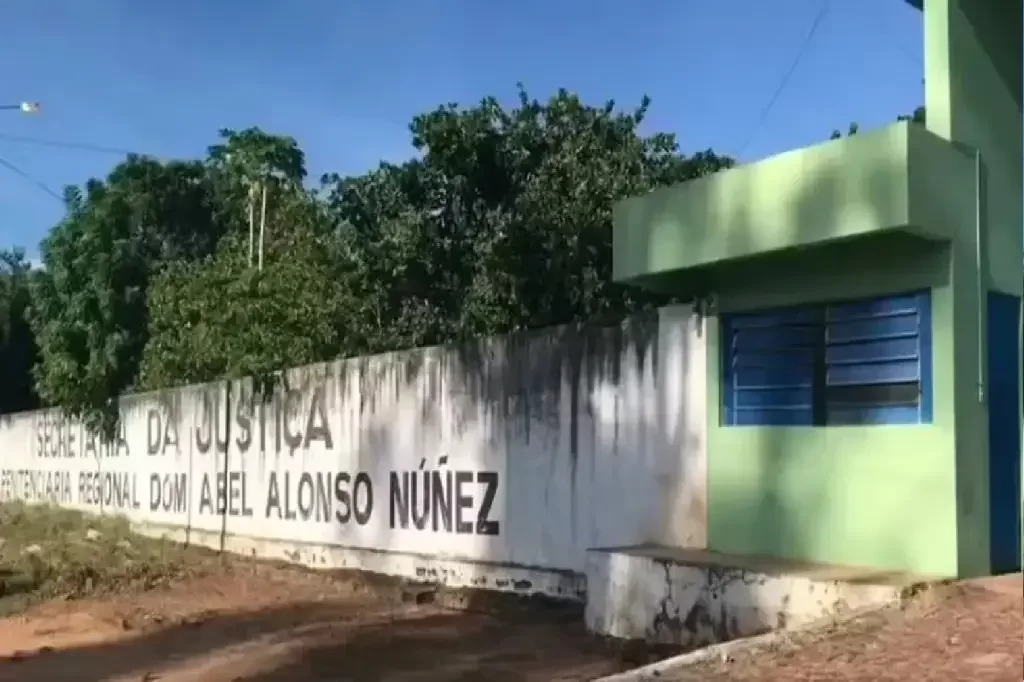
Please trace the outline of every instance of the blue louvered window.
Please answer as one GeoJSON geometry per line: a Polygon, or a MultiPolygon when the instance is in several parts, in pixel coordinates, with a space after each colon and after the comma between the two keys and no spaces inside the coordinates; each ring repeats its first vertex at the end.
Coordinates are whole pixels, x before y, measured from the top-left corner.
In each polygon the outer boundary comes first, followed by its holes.
{"type": "Polygon", "coordinates": [[[723,424],[735,426],[797,426],[915,424],[932,422],[932,366],[930,292],[920,292],[895,296],[722,316],[723,388],[723,424]]]}

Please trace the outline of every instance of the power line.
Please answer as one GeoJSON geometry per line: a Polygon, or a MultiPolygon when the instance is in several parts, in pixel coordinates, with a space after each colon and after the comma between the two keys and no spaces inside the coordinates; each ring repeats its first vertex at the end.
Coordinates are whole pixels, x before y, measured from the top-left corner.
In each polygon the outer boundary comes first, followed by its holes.
{"type": "MultiPolygon", "coordinates": [[[[61,149],[80,151],[110,155],[127,156],[131,155],[144,156],[153,156],[124,149],[71,141],[53,140],[41,138],[0,133],[0,141],[26,144],[61,149]]],[[[6,159],[0,156],[0,165],[30,183],[38,189],[58,201],[63,205],[65,201],[61,195],[39,180],[6,159]]]]}
{"type": "Polygon", "coordinates": [[[45,184],[29,174],[17,166],[0,156],[0,165],[12,172],[33,185],[38,189],[59,202],[63,205],[65,202],[64,198],[45,184]]]}
{"type": "Polygon", "coordinates": [[[70,141],[52,140],[40,138],[0,133],[0,141],[20,143],[55,148],[124,156],[135,154],[141,156],[145,154],[124,149],[70,141]]]}
{"type": "Polygon", "coordinates": [[[830,0],[821,0],[820,6],[811,26],[800,47],[788,69],[783,75],[774,93],[762,111],[754,127],[740,150],[738,157],[742,157],[759,132],[777,101],[786,88],[790,79],[801,62],[812,40],[816,34],[830,6],[830,0]]]}

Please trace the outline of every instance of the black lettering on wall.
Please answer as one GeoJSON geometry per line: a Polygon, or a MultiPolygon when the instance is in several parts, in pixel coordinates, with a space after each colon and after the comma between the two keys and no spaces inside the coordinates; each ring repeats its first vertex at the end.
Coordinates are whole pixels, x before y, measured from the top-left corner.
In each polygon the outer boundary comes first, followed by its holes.
{"type": "Polygon", "coordinates": [[[113,443],[102,436],[99,437],[99,443],[104,457],[118,457],[130,455],[130,450],[127,438],[126,421],[122,415],[119,421],[117,432],[113,443]]]}
{"type": "Polygon", "coordinates": [[[280,490],[277,479],[277,472],[271,471],[269,475],[267,496],[266,494],[265,517],[269,519],[273,510],[279,519],[282,518],[280,490]]]}
{"type": "Polygon", "coordinates": [[[247,496],[247,481],[245,472],[237,471],[227,472],[219,472],[214,475],[212,485],[210,474],[204,474],[201,482],[200,497],[198,509],[200,514],[223,515],[238,517],[250,517],[254,514],[247,496]]]}
{"type": "Polygon", "coordinates": [[[413,526],[418,530],[422,530],[426,528],[429,518],[431,497],[430,492],[431,472],[415,471],[409,473],[409,481],[408,502],[410,507],[413,526]],[[422,506],[417,500],[422,485],[422,506]]]}
{"type": "Polygon", "coordinates": [[[78,485],[78,499],[81,504],[96,506],[106,509],[127,510],[136,510],[142,508],[137,483],[137,476],[133,473],[106,471],[79,472],[78,485]]]}
{"type": "Polygon", "coordinates": [[[69,505],[73,503],[72,492],[72,477],[69,471],[18,469],[0,469],[0,502],[19,500],[32,503],[47,503],[61,505],[69,505]]]}
{"type": "Polygon", "coordinates": [[[99,457],[99,449],[101,444],[97,433],[85,427],[82,434],[83,442],[83,449],[82,456],[95,459],[99,457]]]}
{"type": "Polygon", "coordinates": [[[312,392],[310,408],[306,424],[303,447],[308,448],[311,442],[317,441],[322,442],[325,448],[329,450],[333,448],[333,440],[325,409],[325,389],[321,386],[316,386],[312,392]]]}
{"type": "Polygon", "coordinates": [[[75,424],[70,420],[65,421],[65,457],[70,458],[76,457],[78,453],[75,446],[76,437],[75,424]]]}
{"type": "Polygon", "coordinates": [[[354,516],[357,524],[362,525],[366,525],[371,520],[374,504],[373,485],[370,476],[365,472],[358,472],[355,479],[353,500],[354,504],[354,516]]]}
{"type": "Polygon", "coordinates": [[[246,476],[245,472],[235,471],[227,474],[227,490],[228,494],[227,509],[229,515],[249,517],[253,516],[253,509],[248,505],[247,494],[246,476]]]}
{"type": "Polygon", "coordinates": [[[489,518],[497,491],[499,478],[497,472],[487,471],[478,471],[476,477],[477,483],[483,485],[483,496],[477,511],[476,533],[480,535],[500,535],[500,522],[489,518]]]}
{"type": "Polygon", "coordinates": [[[398,473],[394,471],[389,473],[390,509],[389,520],[391,529],[399,528],[407,529],[409,524],[409,499],[408,495],[409,483],[409,471],[398,473]]]}
{"type": "MultiPolygon", "coordinates": [[[[122,417],[119,421],[119,427],[115,446],[112,450],[113,456],[126,456],[130,455],[127,437],[125,420],[122,417]]],[[[107,452],[112,452],[109,448],[107,452]]]]}
{"type": "Polygon", "coordinates": [[[153,455],[158,454],[161,449],[162,439],[161,416],[159,410],[151,408],[147,411],[147,455],[153,455]]]}
{"type": "Polygon", "coordinates": [[[147,411],[147,455],[165,454],[168,449],[172,449],[177,453],[179,448],[176,410],[167,407],[151,408],[147,411]]]}
{"type": "MultiPolygon", "coordinates": [[[[219,389],[207,388],[201,392],[199,424],[195,428],[195,439],[196,447],[201,454],[208,454],[212,446],[219,453],[226,453],[228,448],[228,433],[230,426],[228,414],[221,411],[220,407],[222,402],[219,389]]],[[[225,387],[225,397],[223,402],[227,407],[227,390],[225,387]]]]}
{"type": "MultiPolygon", "coordinates": [[[[206,454],[209,452],[213,438],[213,416],[214,408],[209,393],[209,389],[202,390],[200,401],[200,417],[199,424],[195,428],[195,441],[196,447],[201,454],[206,454]]],[[[202,510],[202,496],[201,494],[200,511],[202,510]]]]}
{"type": "MultiPolygon", "coordinates": [[[[242,395],[235,406],[231,421],[238,428],[233,442],[243,454],[253,447],[258,439],[260,451],[266,453],[270,444],[275,452],[287,450],[292,452],[319,443],[326,449],[333,449],[333,435],[326,405],[326,390],[322,385],[308,390],[309,406],[308,412],[303,413],[303,400],[307,393],[296,388],[274,393],[269,402],[254,399],[253,395],[242,395]]],[[[201,392],[194,437],[197,450],[202,454],[208,453],[215,443],[218,452],[227,452],[229,423],[220,410],[222,399],[218,390],[206,389],[201,392]]],[[[159,415],[150,417],[149,449],[156,447],[159,415]]]]}
{"type": "Polygon", "coordinates": [[[354,478],[348,472],[303,472],[293,479],[290,472],[273,472],[269,474],[264,516],[268,518],[272,516],[282,520],[297,520],[323,522],[334,520],[344,525],[354,519],[357,524],[364,525],[370,521],[373,509],[373,487],[371,478],[364,472],[358,472],[354,478]]]}
{"type": "Polygon", "coordinates": [[[200,514],[214,514],[213,497],[208,474],[204,474],[201,483],[200,497],[198,509],[200,514]]]}
{"type": "Polygon", "coordinates": [[[242,397],[240,394],[236,410],[236,423],[238,427],[238,433],[235,439],[236,445],[240,453],[246,453],[249,449],[253,440],[252,428],[253,406],[252,395],[242,397]]]}
{"type": "Polygon", "coordinates": [[[261,401],[258,406],[258,418],[259,428],[260,452],[266,452],[267,442],[267,420],[266,416],[268,405],[274,411],[277,401],[276,393],[268,402],[261,401]]]}
{"type": "Polygon", "coordinates": [[[307,520],[312,516],[315,503],[315,488],[312,475],[305,471],[300,474],[298,482],[298,492],[297,497],[299,517],[303,520],[307,520]]]}
{"type": "Polygon", "coordinates": [[[37,414],[33,419],[33,425],[35,440],[33,454],[36,458],[64,459],[75,458],[78,454],[77,445],[80,439],[79,435],[80,423],[73,420],[56,411],[50,411],[37,414]]]}
{"type": "Polygon", "coordinates": [[[499,484],[499,474],[492,471],[425,471],[421,469],[416,471],[389,472],[389,522],[392,529],[410,529],[421,530],[463,534],[500,535],[500,521],[491,518],[499,484]]]}
{"type": "Polygon", "coordinates": [[[180,452],[178,428],[178,421],[179,409],[168,410],[166,421],[164,427],[163,448],[162,452],[166,452],[167,450],[172,448],[175,453],[180,452]]]}
{"type": "Polygon", "coordinates": [[[224,403],[224,410],[220,409],[221,397],[218,389],[217,397],[214,403],[215,410],[213,414],[214,440],[218,453],[227,454],[230,437],[230,428],[231,424],[230,407],[230,384],[225,384],[223,401],[224,403]]]}
{"type": "Polygon", "coordinates": [[[474,524],[465,518],[464,514],[470,511],[473,505],[473,498],[471,493],[464,494],[464,486],[471,484],[474,478],[472,471],[457,471],[455,474],[455,523],[456,533],[461,534],[469,534],[474,532],[474,524]]]}
{"type": "Polygon", "coordinates": [[[188,503],[188,488],[187,473],[177,474],[151,474],[149,490],[150,494],[150,511],[161,511],[169,513],[186,513],[188,503]]]}
{"type": "Polygon", "coordinates": [[[36,444],[35,455],[37,458],[44,457],[47,450],[48,441],[47,422],[45,414],[37,414],[34,419],[34,427],[36,438],[36,444]]]}
{"type": "Polygon", "coordinates": [[[448,470],[443,472],[434,470],[432,474],[433,483],[431,487],[431,506],[432,528],[435,532],[443,529],[446,533],[452,532],[452,472],[448,470]]]}
{"type": "Polygon", "coordinates": [[[334,483],[334,495],[335,499],[338,504],[338,508],[335,512],[335,518],[339,524],[347,524],[351,518],[352,510],[352,504],[351,495],[348,488],[352,477],[346,472],[340,472],[335,476],[334,483]]]}
{"type": "Polygon", "coordinates": [[[298,390],[291,389],[285,391],[281,409],[278,418],[279,431],[278,436],[278,444],[277,451],[281,451],[280,441],[282,437],[285,445],[293,452],[302,446],[303,436],[301,432],[292,431],[290,418],[298,409],[302,395],[298,390]]]}

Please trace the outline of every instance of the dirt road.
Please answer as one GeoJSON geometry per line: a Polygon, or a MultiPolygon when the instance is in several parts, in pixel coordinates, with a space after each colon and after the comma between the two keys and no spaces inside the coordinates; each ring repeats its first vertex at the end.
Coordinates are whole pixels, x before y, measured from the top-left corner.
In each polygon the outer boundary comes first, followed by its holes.
{"type": "Polygon", "coordinates": [[[809,633],[768,652],[755,655],[738,655],[734,661],[718,661],[659,678],[663,682],[1020,682],[1024,677],[1024,581],[1019,574],[957,584],[918,596],[906,610],[883,611],[851,622],[836,632],[809,633]]]}
{"type": "MultiPolygon", "coordinates": [[[[0,505],[0,612],[17,614],[0,621],[0,682],[471,682],[548,682],[589,680],[647,662],[648,651],[614,647],[585,634],[579,610],[515,601],[479,592],[418,592],[395,580],[363,574],[318,572],[223,555],[131,535],[126,521],[88,518],[67,511],[0,505]]],[[[926,590],[905,609],[879,612],[842,625],[837,631],[794,634],[770,651],[718,661],[660,677],[658,682],[825,682],[943,681],[1020,682],[1024,677],[1024,581],[1017,575],[926,590]]]]}
{"type": "Polygon", "coordinates": [[[6,682],[271,682],[381,681],[396,682],[461,680],[516,681],[588,680],[626,668],[616,652],[584,634],[579,615],[529,609],[495,614],[458,611],[436,604],[411,603],[358,575],[341,578],[255,564],[218,575],[209,575],[154,591],[99,600],[48,602],[20,616],[0,621],[0,680],[6,682]]]}

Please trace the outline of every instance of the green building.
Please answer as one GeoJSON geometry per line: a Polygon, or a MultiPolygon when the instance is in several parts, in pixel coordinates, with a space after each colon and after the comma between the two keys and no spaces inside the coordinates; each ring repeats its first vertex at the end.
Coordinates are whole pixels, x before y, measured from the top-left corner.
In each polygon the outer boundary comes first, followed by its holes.
{"type": "Polygon", "coordinates": [[[707,315],[709,423],[708,428],[708,545],[711,550],[906,571],[926,576],[968,576],[1021,570],[1021,299],[1024,276],[1022,173],[1022,0],[925,0],[916,0],[924,25],[926,126],[907,122],[798,150],[621,202],[614,212],[614,273],[619,281],[697,298],[707,315]]]}

